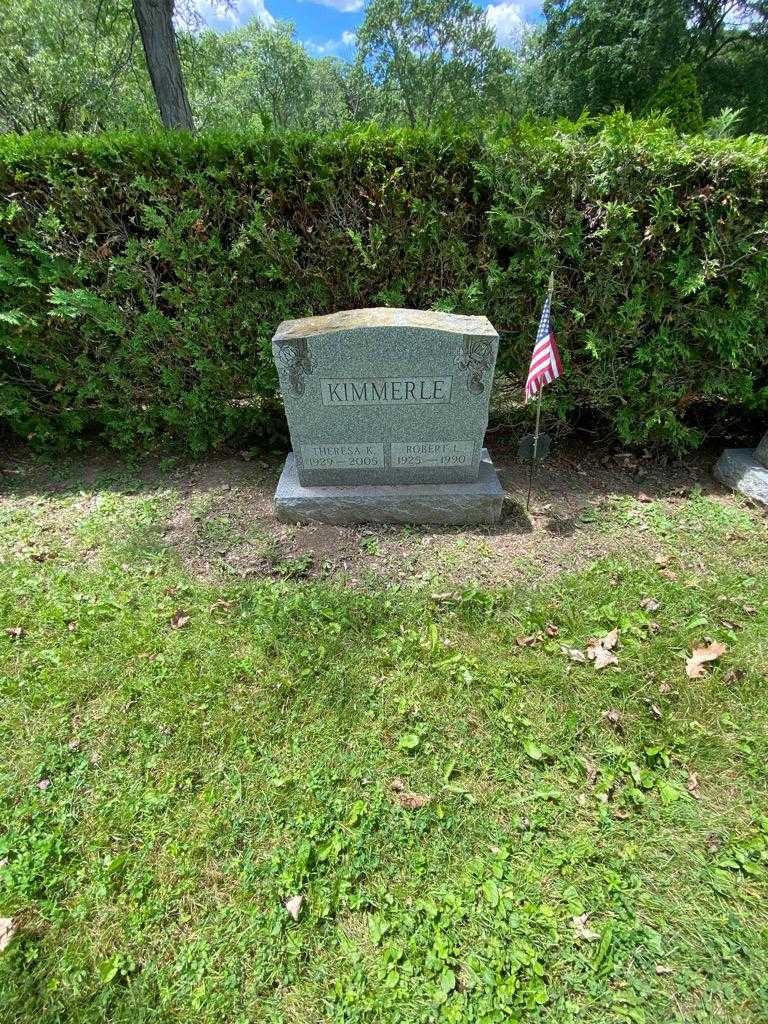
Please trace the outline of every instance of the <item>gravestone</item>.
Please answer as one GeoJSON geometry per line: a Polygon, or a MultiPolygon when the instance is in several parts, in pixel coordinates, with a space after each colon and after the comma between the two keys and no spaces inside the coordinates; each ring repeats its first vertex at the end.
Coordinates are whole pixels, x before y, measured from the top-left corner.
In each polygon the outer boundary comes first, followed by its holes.
{"type": "Polygon", "coordinates": [[[492,522],[499,518],[504,494],[483,443],[499,335],[486,318],[406,309],[373,308],[282,322],[272,341],[293,447],[277,488],[275,503],[278,516],[286,521],[471,523],[492,522]]]}
{"type": "Polygon", "coordinates": [[[713,471],[715,477],[727,486],[763,503],[768,505],[768,433],[766,433],[755,449],[728,449],[723,452],[713,471]]]}

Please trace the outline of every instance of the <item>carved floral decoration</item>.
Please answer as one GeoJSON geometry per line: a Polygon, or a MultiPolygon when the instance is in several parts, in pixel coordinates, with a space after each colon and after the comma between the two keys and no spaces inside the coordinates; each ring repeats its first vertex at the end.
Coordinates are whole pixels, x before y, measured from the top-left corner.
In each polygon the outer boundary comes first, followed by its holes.
{"type": "Polygon", "coordinates": [[[312,366],[307,339],[303,338],[294,339],[288,338],[276,342],[278,357],[282,365],[287,368],[289,389],[294,396],[301,397],[305,391],[305,382],[304,378],[312,372],[312,366]]]}
{"type": "Polygon", "coordinates": [[[467,372],[467,388],[473,394],[482,394],[489,382],[484,379],[485,375],[491,370],[493,363],[493,347],[491,339],[479,337],[465,337],[463,347],[456,360],[460,369],[467,372]]]}

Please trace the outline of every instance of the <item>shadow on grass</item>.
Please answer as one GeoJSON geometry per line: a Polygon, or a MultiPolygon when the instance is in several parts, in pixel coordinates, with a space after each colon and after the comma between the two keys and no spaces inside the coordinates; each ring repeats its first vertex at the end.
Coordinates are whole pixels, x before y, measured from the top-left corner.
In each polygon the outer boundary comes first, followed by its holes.
{"type": "MultiPolygon", "coordinates": [[[[506,494],[501,521],[493,525],[468,527],[438,526],[283,524],[273,516],[273,494],[284,462],[282,454],[259,457],[225,456],[194,462],[162,458],[129,463],[103,451],[46,460],[21,446],[6,454],[0,475],[0,503],[28,499],[47,507],[41,526],[57,516],[57,503],[78,498],[78,515],[99,544],[99,508],[116,498],[168,500],[167,510],[148,522],[122,521],[127,529],[120,547],[126,561],[174,549],[192,572],[207,575],[219,571],[241,577],[279,576],[280,566],[300,564],[311,577],[339,571],[358,581],[368,574],[401,582],[411,578],[445,577],[451,583],[493,583],[516,577],[522,560],[546,563],[553,572],[590,561],[605,551],[603,526],[610,526],[618,501],[635,499],[643,509],[662,503],[664,515],[675,515],[674,505],[693,493],[710,495],[726,493],[710,476],[714,453],[700,453],[676,463],[579,444],[562,444],[537,470],[533,483],[530,510],[526,510],[529,466],[516,462],[516,450],[498,441],[492,453],[506,494]]],[[[634,543],[635,523],[625,518],[617,525],[628,544],[634,543]]]]}

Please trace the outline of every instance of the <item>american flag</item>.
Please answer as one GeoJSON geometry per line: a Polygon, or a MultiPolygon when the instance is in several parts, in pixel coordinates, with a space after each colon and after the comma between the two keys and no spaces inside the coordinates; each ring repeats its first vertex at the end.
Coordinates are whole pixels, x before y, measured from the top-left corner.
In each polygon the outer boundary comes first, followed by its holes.
{"type": "Polygon", "coordinates": [[[526,402],[538,394],[545,384],[549,384],[560,376],[562,372],[562,364],[552,328],[550,318],[551,292],[547,297],[543,308],[525,387],[525,398],[526,402]]]}

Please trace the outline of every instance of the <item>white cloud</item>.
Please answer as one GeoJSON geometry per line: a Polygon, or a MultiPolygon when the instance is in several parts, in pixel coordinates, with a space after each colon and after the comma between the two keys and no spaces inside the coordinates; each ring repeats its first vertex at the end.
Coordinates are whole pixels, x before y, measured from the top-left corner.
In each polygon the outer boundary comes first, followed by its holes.
{"type": "Polygon", "coordinates": [[[206,26],[224,31],[246,24],[255,17],[266,26],[271,28],[275,23],[275,19],[266,6],[264,0],[238,0],[232,5],[216,0],[193,0],[192,5],[195,9],[206,26]]]}
{"type": "Polygon", "coordinates": [[[344,13],[354,13],[363,9],[364,5],[364,0],[309,0],[309,2],[317,3],[334,9],[344,13]]]}
{"type": "Polygon", "coordinates": [[[759,20],[759,15],[750,7],[745,7],[740,4],[727,10],[724,17],[724,23],[727,27],[732,28],[747,29],[759,20]]]}
{"type": "Polygon", "coordinates": [[[341,52],[356,45],[357,37],[355,33],[351,31],[344,31],[340,38],[321,41],[311,40],[302,40],[303,45],[309,54],[316,57],[321,57],[337,55],[341,52]]]}
{"type": "Polygon", "coordinates": [[[319,42],[311,40],[302,40],[302,44],[307,51],[311,56],[320,57],[329,55],[333,51],[334,45],[337,41],[329,40],[325,42],[319,42]]]}
{"type": "Polygon", "coordinates": [[[503,0],[499,3],[491,3],[486,10],[486,18],[489,25],[495,30],[499,46],[514,47],[520,43],[523,33],[525,22],[523,16],[521,4],[510,2],[503,0]]]}
{"type": "Polygon", "coordinates": [[[248,21],[252,17],[256,17],[264,24],[269,27],[273,26],[277,21],[267,8],[263,0],[240,0],[239,7],[243,13],[244,17],[244,21],[248,21]]]}

